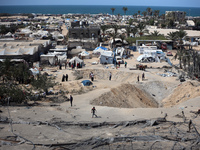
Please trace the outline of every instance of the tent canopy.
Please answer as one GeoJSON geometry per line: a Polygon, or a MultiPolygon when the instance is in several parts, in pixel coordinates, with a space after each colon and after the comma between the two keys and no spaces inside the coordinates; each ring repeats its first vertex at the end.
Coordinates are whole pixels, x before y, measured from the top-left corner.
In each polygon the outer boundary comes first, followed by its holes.
{"type": "Polygon", "coordinates": [[[81,52],[79,55],[84,56],[89,56],[90,54],[86,51],[81,52]]]}
{"type": "Polygon", "coordinates": [[[85,86],[89,86],[93,84],[90,80],[83,80],[81,83],[85,86]]]}
{"type": "Polygon", "coordinates": [[[101,50],[99,49],[105,50],[109,50],[106,48],[101,46],[99,47],[98,47],[94,50],[101,50]]]}
{"type": "Polygon", "coordinates": [[[93,51],[94,55],[96,53],[101,53],[108,50],[107,48],[103,47],[98,47],[94,50],[93,51]]]}
{"type": "Polygon", "coordinates": [[[83,63],[83,60],[82,60],[75,56],[76,57],[74,57],[68,62],[73,63],[75,61],[77,63],[83,63]]]}

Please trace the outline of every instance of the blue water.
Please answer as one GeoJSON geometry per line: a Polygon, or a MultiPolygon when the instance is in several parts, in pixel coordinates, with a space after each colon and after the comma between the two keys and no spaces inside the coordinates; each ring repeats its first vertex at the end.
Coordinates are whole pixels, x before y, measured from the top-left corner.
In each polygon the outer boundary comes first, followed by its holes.
{"type": "MultiPolygon", "coordinates": [[[[112,14],[111,7],[115,8],[114,14],[116,15],[119,14],[124,15],[123,6],[101,6],[93,5],[89,6],[83,5],[59,5],[55,6],[51,5],[40,5],[32,6],[28,5],[30,6],[0,6],[0,13],[8,13],[12,14],[21,13],[32,13],[51,14],[66,14],[70,13],[91,14],[97,14],[101,13],[106,14],[112,14]]],[[[128,15],[132,15],[139,12],[137,11],[140,10],[140,14],[142,14],[143,11],[146,11],[146,8],[149,7],[153,10],[160,10],[160,15],[163,14],[165,14],[165,11],[185,11],[187,16],[200,16],[200,7],[170,7],[152,6],[124,6],[128,8],[127,12],[125,13],[128,15]]]]}

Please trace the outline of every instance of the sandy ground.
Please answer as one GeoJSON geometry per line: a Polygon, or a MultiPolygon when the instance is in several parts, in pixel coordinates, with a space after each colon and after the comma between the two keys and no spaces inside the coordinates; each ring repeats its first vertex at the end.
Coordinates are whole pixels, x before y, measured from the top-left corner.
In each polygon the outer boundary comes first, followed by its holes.
{"type": "MultiPolygon", "coordinates": [[[[0,110],[4,112],[0,114],[2,118],[10,117],[8,111],[14,123],[13,127],[15,133],[25,137],[35,143],[51,144],[58,143],[75,142],[93,137],[113,137],[115,133],[115,130],[110,131],[110,128],[94,130],[93,129],[88,132],[84,129],[72,127],[62,126],[67,132],[62,132],[54,127],[48,126],[33,125],[30,123],[41,122],[60,122],[58,123],[66,122],[75,124],[84,123],[95,123],[111,122],[130,121],[144,119],[150,119],[162,117],[167,113],[167,120],[177,122],[182,121],[182,118],[178,118],[175,116],[183,111],[188,119],[192,119],[195,124],[199,126],[200,124],[199,118],[194,119],[193,114],[189,111],[197,111],[200,107],[200,103],[199,84],[195,81],[188,80],[182,84],[177,78],[179,77],[163,77],[157,74],[159,73],[163,75],[164,71],[161,66],[168,66],[167,62],[157,63],[150,63],[146,65],[149,67],[146,71],[135,70],[131,70],[128,68],[134,68],[138,63],[135,59],[139,56],[138,52],[131,52],[135,56],[130,59],[126,59],[128,65],[126,69],[123,64],[117,69],[110,65],[103,66],[102,64],[92,65],[92,62],[98,61],[98,58],[87,59],[83,60],[86,65],[84,68],[76,70],[72,70],[68,67],[59,71],[57,67],[49,68],[50,67],[44,68],[43,72],[47,72],[48,74],[56,77],[55,81],[60,83],[52,90],[55,92],[60,90],[70,92],[63,95],[68,97],[71,93],[73,97],[73,105],[71,108],[69,100],[61,103],[55,103],[47,101],[43,102],[37,102],[41,105],[33,106],[9,107],[9,112],[7,107],[0,107],[0,110]],[[90,87],[83,87],[81,81],[85,79],[89,79],[89,74],[91,71],[95,74],[93,85],[90,87]],[[97,110],[97,118],[92,118],[91,109],[94,105],[97,110]],[[69,74],[69,81],[65,82],[60,82],[63,74],[69,74]],[[83,79],[75,80],[74,72],[82,74],[83,79]],[[145,80],[141,82],[141,77],[142,73],[145,73],[145,80]],[[109,72],[112,72],[112,80],[109,82],[109,72]],[[140,75],[140,82],[137,82],[137,76],[140,75]],[[54,103],[54,107],[50,105],[54,103]],[[56,70],[56,72],[51,72],[56,70]]],[[[0,124],[0,140],[12,135],[9,124],[0,124]]],[[[1,149],[30,149],[32,148],[31,144],[7,145],[1,144],[1,149]]],[[[171,60],[174,65],[178,64],[178,60],[171,60]]],[[[36,149],[48,149],[48,147],[41,147],[41,146],[36,149]]],[[[169,70],[178,73],[178,70],[171,69],[169,70]]]]}

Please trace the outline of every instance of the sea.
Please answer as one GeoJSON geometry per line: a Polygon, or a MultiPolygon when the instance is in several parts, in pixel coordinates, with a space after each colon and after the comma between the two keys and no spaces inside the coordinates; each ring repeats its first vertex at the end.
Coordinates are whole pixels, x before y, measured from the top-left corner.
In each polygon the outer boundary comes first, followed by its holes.
{"type": "Polygon", "coordinates": [[[27,5],[19,6],[21,5],[17,5],[15,6],[0,6],[0,13],[8,13],[12,14],[25,13],[45,14],[66,14],[70,13],[75,14],[112,14],[111,8],[115,8],[114,14],[116,15],[121,14],[119,15],[124,15],[123,7],[127,7],[129,9],[126,11],[126,15],[133,15],[139,11],[140,11],[141,16],[143,11],[145,11],[149,7],[154,11],[155,10],[160,10],[160,11],[159,15],[164,14],[165,14],[165,11],[182,11],[186,12],[186,16],[191,16],[195,17],[196,16],[200,16],[200,7],[173,7],[155,6],[122,6],[116,5],[118,6],[112,5],[86,5],[27,5]]]}

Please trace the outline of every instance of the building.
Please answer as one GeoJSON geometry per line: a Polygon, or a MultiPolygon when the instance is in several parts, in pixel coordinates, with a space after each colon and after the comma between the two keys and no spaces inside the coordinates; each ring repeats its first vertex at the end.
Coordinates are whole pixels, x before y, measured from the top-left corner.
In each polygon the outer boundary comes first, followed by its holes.
{"type": "Polygon", "coordinates": [[[76,46],[80,46],[84,48],[85,49],[94,49],[99,44],[100,32],[100,27],[96,25],[90,25],[86,22],[78,21],[71,23],[71,27],[69,29],[68,49],[72,49],[78,47],[76,46]]]}

